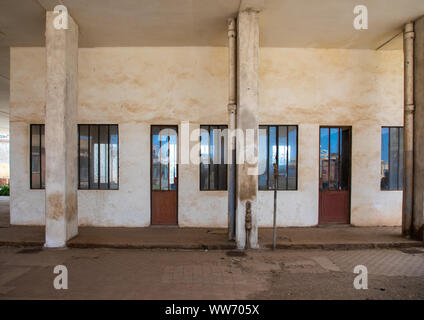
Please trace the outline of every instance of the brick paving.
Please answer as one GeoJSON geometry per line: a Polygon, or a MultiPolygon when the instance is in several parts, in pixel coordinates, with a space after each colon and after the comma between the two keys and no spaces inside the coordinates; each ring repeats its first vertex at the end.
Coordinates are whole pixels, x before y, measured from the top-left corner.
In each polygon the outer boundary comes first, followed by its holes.
{"type": "Polygon", "coordinates": [[[275,250],[247,251],[246,256],[234,256],[225,251],[218,250],[208,251],[137,250],[121,249],[52,249],[0,247],[0,299],[108,299],[112,298],[117,299],[424,299],[424,252],[423,248],[401,249],[338,250],[275,250]],[[57,290],[53,288],[53,267],[59,264],[66,265],[69,276],[69,290],[57,290]],[[353,267],[360,264],[367,266],[369,273],[369,290],[356,290],[353,286],[354,275],[353,267]]]}

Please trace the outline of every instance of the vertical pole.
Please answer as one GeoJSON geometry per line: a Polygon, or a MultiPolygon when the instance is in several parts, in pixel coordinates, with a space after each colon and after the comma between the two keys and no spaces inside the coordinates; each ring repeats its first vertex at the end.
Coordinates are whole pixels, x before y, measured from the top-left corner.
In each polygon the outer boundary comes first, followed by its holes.
{"type": "Polygon", "coordinates": [[[228,54],[229,76],[229,87],[228,110],[228,153],[229,164],[228,187],[228,240],[235,240],[235,188],[236,170],[235,166],[236,148],[235,128],[236,124],[236,49],[236,34],[235,30],[236,26],[236,22],[234,18],[230,18],[228,21],[228,54]]]}
{"type": "Polygon", "coordinates": [[[414,111],[413,118],[414,124],[413,151],[414,163],[413,172],[414,176],[413,187],[413,205],[411,235],[414,240],[424,240],[424,125],[423,127],[424,119],[424,38],[424,16],[414,21],[414,74],[413,78],[414,82],[414,111]]]}
{"type": "Polygon", "coordinates": [[[402,219],[402,234],[405,236],[410,236],[412,227],[413,201],[413,133],[414,129],[413,125],[414,119],[414,73],[414,65],[413,61],[414,57],[414,26],[412,22],[405,25],[404,32],[404,169],[402,219]]]}
{"type": "Polygon", "coordinates": [[[277,196],[278,176],[278,172],[277,159],[277,155],[276,157],[276,162],[273,164],[274,168],[274,203],[273,222],[273,250],[277,249],[276,248],[276,230],[277,232],[276,223],[277,203],[277,196]]]}

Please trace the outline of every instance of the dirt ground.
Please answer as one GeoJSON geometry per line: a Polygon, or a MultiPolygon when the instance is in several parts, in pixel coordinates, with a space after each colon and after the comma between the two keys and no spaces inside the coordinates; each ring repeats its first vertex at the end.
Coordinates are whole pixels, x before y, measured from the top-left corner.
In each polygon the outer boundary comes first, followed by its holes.
{"type": "Polygon", "coordinates": [[[0,247],[0,299],[180,299],[424,299],[424,248],[396,249],[343,250],[267,250],[247,251],[245,256],[233,251],[186,251],[119,249],[52,249],[0,247]],[[56,276],[53,272],[55,265],[65,265],[68,271],[68,289],[56,290],[52,284],[56,276]],[[365,265],[368,271],[368,290],[356,290],[353,284],[356,275],[353,270],[356,265],[365,265]]]}

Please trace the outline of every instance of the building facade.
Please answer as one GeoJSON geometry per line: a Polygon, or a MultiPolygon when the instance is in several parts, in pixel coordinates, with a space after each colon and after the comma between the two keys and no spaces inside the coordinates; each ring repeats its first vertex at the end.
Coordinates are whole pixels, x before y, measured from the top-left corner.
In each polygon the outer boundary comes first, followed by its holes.
{"type": "MultiPolygon", "coordinates": [[[[77,214],[77,226],[144,227],[157,224],[176,225],[180,227],[209,227],[226,228],[228,224],[228,167],[217,164],[220,136],[215,136],[214,130],[228,128],[228,88],[233,80],[228,71],[230,62],[228,48],[215,46],[119,47],[72,48],[72,36],[78,38],[78,27],[71,19],[71,30],[56,30],[48,24],[55,15],[51,12],[46,21],[47,47],[12,47],[10,53],[11,225],[46,225],[51,217],[48,206],[54,207],[44,186],[64,185],[65,216],[73,209],[77,214]],[[60,149],[67,165],[58,166],[49,176],[48,170],[56,160],[47,153],[56,148],[60,149]],[[51,107],[59,97],[65,105],[62,123],[52,120],[57,115],[51,107]],[[74,197],[69,190],[78,184],[76,208],[65,199],[74,197]],[[49,37],[64,40],[63,48],[49,47],[49,37]],[[183,146],[190,146],[190,163],[180,160],[185,156],[183,146]],[[64,132],[71,142],[67,143],[57,137],[64,132]],[[59,83],[65,92],[53,94],[59,83]],[[62,65],[57,52],[66,52],[62,65]],[[69,163],[74,163],[75,171],[68,172],[69,163]],[[64,82],[53,82],[61,75],[64,82]],[[50,91],[48,82],[57,84],[50,91]],[[72,103],[76,110],[69,113],[72,103]]],[[[306,226],[331,223],[350,224],[356,226],[397,226],[402,225],[403,133],[389,129],[403,127],[404,103],[404,55],[402,49],[388,50],[326,48],[284,48],[259,46],[257,31],[257,11],[249,9],[238,14],[237,39],[237,128],[257,128],[257,141],[253,143],[259,159],[259,175],[245,175],[242,165],[238,165],[236,191],[236,233],[240,234],[245,212],[254,211],[253,228],[273,226],[274,162],[278,163],[277,226],[306,226]],[[390,177],[393,186],[383,187],[385,175],[390,177]],[[253,194],[252,198],[244,197],[243,192],[253,194]]],[[[236,237],[240,247],[247,240],[236,237]]]]}
{"type": "MultiPolygon", "coordinates": [[[[401,225],[402,191],[381,191],[381,127],[403,126],[403,53],[398,50],[385,51],[329,49],[293,49],[259,48],[259,125],[297,125],[298,129],[297,190],[278,190],[278,226],[311,226],[319,224],[320,126],[349,126],[352,131],[351,191],[350,222],[358,226],[401,225]]],[[[191,130],[204,125],[222,125],[228,122],[227,108],[228,66],[227,48],[111,48],[79,49],[78,66],[78,124],[117,124],[119,129],[119,190],[78,190],[79,223],[83,225],[141,227],[151,225],[150,195],[151,191],[150,163],[151,151],[151,125],[180,125],[184,121],[189,121],[191,130]]],[[[45,124],[45,101],[46,61],[44,48],[11,48],[11,107],[12,189],[11,224],[44,224],[44,190],[30,189],[30,124],[45,124]]],[[[223,190],[200,191],[200,166],[196,164],[179,165],[178,180],[178,225],[182,227],[227,227],[227,192],[223,190]]],[[[259,226],[272,226],[273,191],[258,191],[258,212],[259,226]]]]}

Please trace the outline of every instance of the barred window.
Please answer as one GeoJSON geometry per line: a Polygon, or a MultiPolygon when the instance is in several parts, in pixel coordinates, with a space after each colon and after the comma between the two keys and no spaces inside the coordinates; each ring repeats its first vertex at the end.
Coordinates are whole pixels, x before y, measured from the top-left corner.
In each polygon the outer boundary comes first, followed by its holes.
{"type": "Polygon", "coordinates": [[[31,124],[30,127],[30,189],[45,189],[45,144],[44,131],[45,129],[44,124],[31,124]]]}
{"type": "Polygon", "coordinates": [[[119,172],[118,174],[119,162],[118,125],[110,124],[80,124],[78,127],[79,177],[78,181],[79,185],[79,189],[118,189],[119,185],[119,172]]]}
{"type": "Polygon", "coordinates": [[[293,125],[263,125],[259,127],[259,163],[258,182],[259,190],[273,190],[275,181],[274,174],[274,163],[276,163],[278,169],[277,190],[297,190],[297,126],[293,125]]]}
{"type": "Polygon", "coordinates": [[[227,142],[227,125],[201,125],[200,142],[200,190],[227,190],[227,166],[226,162],[227,142]]]}
{"type": "Polygon", "coordinates": [[[381,137],[381,190],[402,190],[403,188],[403,127],[383,127],[381,137]]]}

